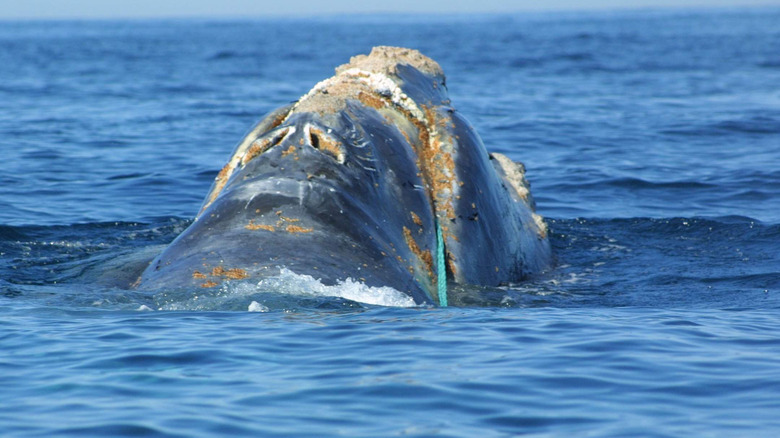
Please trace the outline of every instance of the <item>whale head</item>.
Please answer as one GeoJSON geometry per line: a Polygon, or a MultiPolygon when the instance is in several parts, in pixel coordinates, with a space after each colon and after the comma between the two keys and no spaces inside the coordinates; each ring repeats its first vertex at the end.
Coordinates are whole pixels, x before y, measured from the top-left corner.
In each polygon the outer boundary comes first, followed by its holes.
{"type": "Polygon", "coordinates": [[[349,278],[374,286],[389,286],[408,294],[418,303],[436,302],[435,286],[445,274],[449,282],[494,285],[515,281],[547,267],[550,257],[545,225],[535,212],[522,166],[498,154],[489,155],[472,126],[451,106],[441,66],[415,50],[378,46],[368,55],[357,56],[336,69],[336,75],[317,84],[299,100],[266,116],[246,135],[217,176],[193,224],[152,263],[141,278],[141,284],[160,285],[176,281],[210,287],[227,280],[272,275],[282,267],[301,274],[312,275],[329,284],[349,278]],[[446,270],[436,269],[440,260],[446,270]]]}

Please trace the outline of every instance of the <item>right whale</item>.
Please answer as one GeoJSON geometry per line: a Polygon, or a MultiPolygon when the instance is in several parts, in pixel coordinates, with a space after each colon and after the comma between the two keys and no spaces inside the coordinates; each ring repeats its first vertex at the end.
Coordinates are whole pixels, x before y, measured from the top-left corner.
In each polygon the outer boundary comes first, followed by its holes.
{"type": "Polygon", "coordinates": [[[545,223],[535,212],[523,165],[496,153],[489,154],[474,129],[451,105],[440,65],[415,50],[391,47],[375,47],[369,55],[356,56],[294,103],[274,111],[261,120],[239,144],[226,165],[221,169],[194,222],[152,261],[135,284],[144,289],[214,287],[230,281],[255,280],[278,275],[283,267],[297,274],[310,275],[326,284],[338,284],[350,278],[372,286],[389,286],[412,297],[417,304],[447,304],[446,284],[494,286],[519,281],[550,266],[552,256],[545,223]]]}

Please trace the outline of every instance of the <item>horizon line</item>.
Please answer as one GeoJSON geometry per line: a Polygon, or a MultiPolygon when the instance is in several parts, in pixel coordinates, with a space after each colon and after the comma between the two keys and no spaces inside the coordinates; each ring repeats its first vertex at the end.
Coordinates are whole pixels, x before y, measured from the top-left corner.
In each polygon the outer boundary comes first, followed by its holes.
{"type": "Polygon", "coordinates": [[[561,7],[537,8],[518,8],[502,10],[472,11],[465,10],[457,11],[443,11],[437,10],[408,12],[404,11],[339,11],[323,13],[306,13],[276,12],[243,14],[239,12],[220,14],[195,13],[191,14],[182,13],[162,14],[91,15],[85,14],[38,16],[29,15],[9,16],[0,16],[0,22],[25,21],[125,21],[148,20],[206,20],[221,21],[279,19],[285,20],[306,19],[330,19],[386,16],[401,17],[433,17],[440,18],[465,16],[472,17],[486,17],[502,15],[541,15],[557,13],[565,14],[592,13],[658,12],[693,11],[745,11],[765,9],[780,9],[780,3],[757,2],[745,5],[653,5],[601,6],[597,5],[572,8],[561,7]]]}

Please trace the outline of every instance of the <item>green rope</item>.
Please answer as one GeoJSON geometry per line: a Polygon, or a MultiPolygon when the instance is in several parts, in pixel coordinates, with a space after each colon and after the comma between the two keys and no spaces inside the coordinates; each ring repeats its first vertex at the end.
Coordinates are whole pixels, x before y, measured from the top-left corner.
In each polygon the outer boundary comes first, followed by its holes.
{"type": "Polygon", "coordinates": [[[440,225],[437,220],[436,224],[437,234],[437,284],[439,303],[440,307],[447,307],[447,285],[445,265],[444,244],[442,232],[440,225]]]}

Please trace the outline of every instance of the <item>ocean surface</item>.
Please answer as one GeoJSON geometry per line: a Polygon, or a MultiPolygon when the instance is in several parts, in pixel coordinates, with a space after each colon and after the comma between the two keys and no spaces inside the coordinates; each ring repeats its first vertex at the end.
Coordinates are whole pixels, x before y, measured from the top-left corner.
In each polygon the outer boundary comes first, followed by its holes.
{"type": "Polygon", "coordinates": [[[780,9],[641,11],[473,16],[369,16],[266,20],[208,20],[0,22],[0,436],[94,436],[298,436],[771,437],[780,435],[780,9]],[[453,289],[452,308],[402,307],[383,291],[352,282],[330,287],[291,273],[259,283],[183,293],[146,293],[118,288],[190,223],[216,174],[246,130],[266,112],[300,97],[352,55],[369,52],[374,44],[414,47],[442,64],[454,106],[473,123],[488,148],[525,162],[538,206],[550,226],[557,265],[550,271],[510,287],[453,289]]]}

